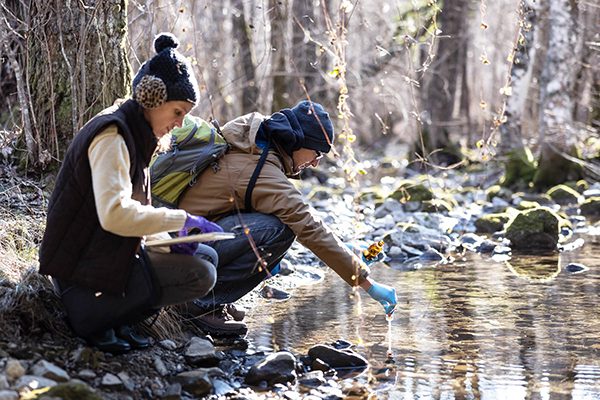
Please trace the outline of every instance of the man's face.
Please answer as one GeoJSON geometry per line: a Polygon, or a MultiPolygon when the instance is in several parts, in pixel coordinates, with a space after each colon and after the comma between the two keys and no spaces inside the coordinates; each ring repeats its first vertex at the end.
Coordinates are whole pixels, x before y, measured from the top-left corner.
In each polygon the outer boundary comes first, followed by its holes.
{"type": "Polygon", "coordinates": [[[292,153],[293,165],[293,171],[294,175],[299,174],[303,170],[311,166],[314,167],[318,166],[320,159],[324,156],[320,151],[304,148],[300,149],[292,153]]]}

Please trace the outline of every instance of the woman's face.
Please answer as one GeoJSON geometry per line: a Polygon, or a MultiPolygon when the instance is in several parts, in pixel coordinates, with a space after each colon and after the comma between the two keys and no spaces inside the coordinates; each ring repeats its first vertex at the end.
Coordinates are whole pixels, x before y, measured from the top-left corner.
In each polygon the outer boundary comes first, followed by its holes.
{"type": "Polygon", "coordinates": [[[180,127],[182,125],[184,116],[190,112],[193,107],[193,104],[186,101],[167,101],[158,107],[150,109],[144,109],[144,116],[150,125],[155,136],[159,139],[176,127],[180,127]]]}

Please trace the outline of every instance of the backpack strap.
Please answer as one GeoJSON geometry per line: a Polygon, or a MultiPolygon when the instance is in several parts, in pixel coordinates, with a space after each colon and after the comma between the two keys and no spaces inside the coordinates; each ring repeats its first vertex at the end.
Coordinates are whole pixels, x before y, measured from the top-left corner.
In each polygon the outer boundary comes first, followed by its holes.
{"type": "Polygon", "coordinates": [[[255,186],[256,182],[265,163],[271,146],[271,138],[269,137],[267,144],[263,150],[260,158],[257,164],[249,182],[246,190],[245,199],[245,212],[252,212],[253,210],[251,205],[252,193],[255,186]]]}

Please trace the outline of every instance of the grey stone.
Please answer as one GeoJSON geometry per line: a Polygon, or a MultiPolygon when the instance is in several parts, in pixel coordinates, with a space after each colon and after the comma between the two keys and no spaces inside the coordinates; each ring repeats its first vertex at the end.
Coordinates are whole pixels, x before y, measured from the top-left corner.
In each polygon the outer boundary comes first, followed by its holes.
{"type": "Polygon", "coordinates": [[[57,385],[56,381],[47,378],[31,375],[24,375],[18,379],[19,380],[15,383],[15,387],[19,392],[27,388],[33,390],[42,388],[47,387],[52,387],[57,385]]]}
{"type": "Polygon", "coordinates": [[[18,392],[10,390],[0,390],[0,400],[19,400],[19,396],[18,392]]]}
{"type": "Polygon", "coordinates": [[[250,384],[257,384],[265,380],[269,385],[273,385],[277,383],[284,383],[296,381],[297,376],[295,371],[296,359],[290,352],[278,352],[269,355],[264,359],[251,367],[251,368],[246,376],[245,381],[250,384]]]}
{"type": "Polygon", "coordinates": [[[176,383],[169,385],[161,397],[164,400],[181,400],[182,388],[181,384],[177,383],[176,383]]]}
{"type": "Polygon", "coordinates": [[[161,347],[167,350],[173,351],[177,349],[177,345],[174,341],[167,339],[159,341],[159,344],[161,347]]]}
{"type": "Polygon", "coordinates": [[[170,373],[169,372],[161,358],[157,356],[156,355],[153,359],[153,363],[154,367],[158,373],[162,376],[166,376],[170,373]]]}
{"type": "Polygon", "coordinates": [[[219,360],[213,345],[210,341],[193,336],[185,351],[184,356],[189,363],[194,365],[209,366],[213,366],[217,364],[219,360]]]}
{"type": "Polygon", "coordinates": [[[45,360],[40,360],[33,366],[32,371],[33,375],[42,376],[46,378],[51,379],[57,382],[67,382],[70,378],[67,372],[61,368],[45,360]]]}
{"type": "Polygon", "coordinates": [[[106,373],[102,378],[101,385],[108,388],[115,389],[119,389],[123,387],[123,382],[115,375],[110,373],[106,373]]]}
{"type": "Polygon", "coordinates": [[[83,379],[87,380],[91,380],[95,378],[98,375],[92,370],[88,369],[84,369],[80,371],[79,370],[78,376],[83,379]]]}
{"type": "Polygon", "coordinates": [[[182,372],[174,377],[173,379],[175,383],[180,383],[183,389],[195,396],[204,396],[208,394],[212,391],[212,378],[217,377],[224,377],[225,375],[223,371],[218,368],[202,368],[195,370],[182,372]]]}
{"type": "Polygon", "coordinates": [[[5,374],[9,381],[14,381],[25,375],[26,371],[25,369],[19,361],[15,359],[9,359],[6,364],[5,369],[5,374]]]}
{"type": "Polygon", "coordinates": [[[348,349],[339,350],[327,345],[317,345],[308,350],[308,354],[311,359],[319,359],[326,363],[333,368],[350,367],[362,368],[368,366],[368,361],[360,355],[348,349]]]}
{"type": "Polygon", "coordinates": [[[4,390],[9,388],[9,384],[7,379],[5,375],[1,374],[0,375],[0,390],[4,390]]]}

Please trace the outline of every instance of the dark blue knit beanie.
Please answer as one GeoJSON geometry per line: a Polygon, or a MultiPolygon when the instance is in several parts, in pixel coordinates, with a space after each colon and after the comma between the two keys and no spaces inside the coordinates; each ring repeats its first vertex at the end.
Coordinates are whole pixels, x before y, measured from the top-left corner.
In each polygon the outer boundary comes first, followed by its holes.
{"type": "Polygon", "coordinates": [[[297,104],[291,109],[298,121],[304,134],[304,143],[302,147],[327,153],[331,150],[331,146],[334,141],[334,130],[333,125],[328,113],[324,109],[322,105],[310,101],[304,100],[297,104]]]}
{"type": "Polygon", "coordinates": [[[199,97],[199,89],[189,61],[176,50],[179,44],[177,38],[169,33],[161,33],[155,38],[154,47],[157,54],[142,65],[133,80],[133,98],[145,108],[155,108],[168,101],[186,101],[196,105],[199,97]]]}

